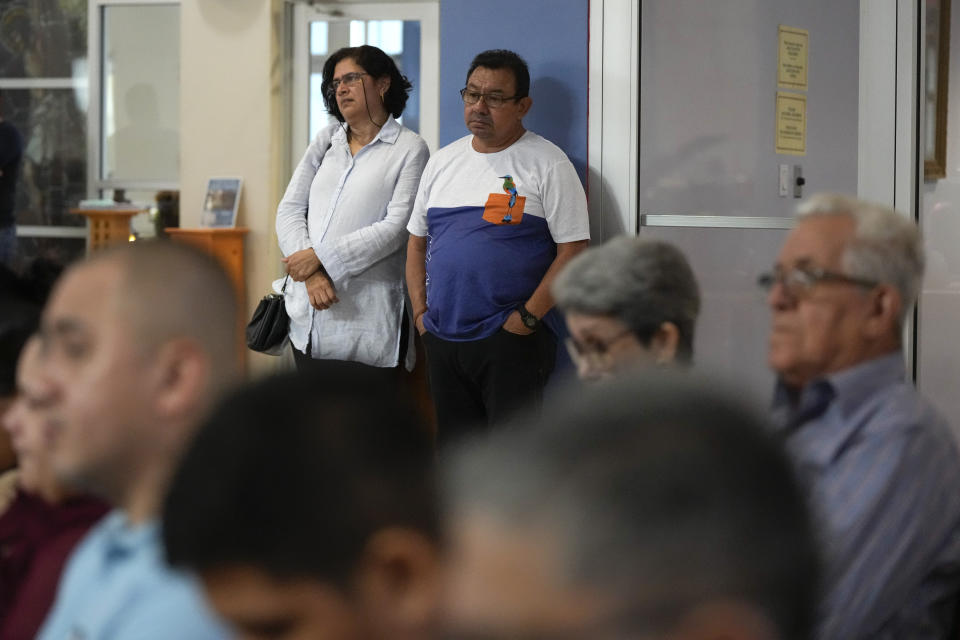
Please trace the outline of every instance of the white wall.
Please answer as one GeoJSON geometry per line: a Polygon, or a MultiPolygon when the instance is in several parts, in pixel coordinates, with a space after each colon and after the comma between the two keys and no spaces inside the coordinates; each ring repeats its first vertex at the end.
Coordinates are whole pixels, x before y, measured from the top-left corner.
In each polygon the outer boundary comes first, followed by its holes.
{"type": "MultiPolygon", "coordinates": [[[[282,57],[284,37],[283,4],[282,0],[190,0],[181,4],[181,189],[180,212],[182,227],[198,227],[207,179],[215,175],[240,175],[244,181],[237,225],[250,228],[246,241],[247,303],[248,313],[268,290],[271,282],[281,271],[274,227],[275,210],[286,181],[289,107],[284,97],[285,78],[282,57]]],[[[278,359],[250,352],[249,360],[254,372],[272,369],[278,359]]]]}
{"type": "Polygon", "coordinates": [[[946,178],[922,183],[920,224],[927,253],[927,270],[919,306],[918,384],[922,392],[943,411],[960,437],[960,343],[957,336],[960,323],[960,134],[960,24],[960,7],[955,7],[951,19],[952,44],[949,85],[946,178]]]}

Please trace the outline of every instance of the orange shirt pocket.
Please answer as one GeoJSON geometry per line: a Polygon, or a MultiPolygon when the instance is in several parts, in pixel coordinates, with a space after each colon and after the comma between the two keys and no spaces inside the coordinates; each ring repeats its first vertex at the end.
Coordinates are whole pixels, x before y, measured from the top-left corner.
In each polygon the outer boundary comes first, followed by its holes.
{"type": "Polygon", "coordinates": [[[505,193],[490,193],[484,208],[483,219],[491,224],[502,225],[514,225],[519,224],[523,216],[525,200],[525,196],[518,196],[512,208],[509,207],[510,195],[505,193]]]}

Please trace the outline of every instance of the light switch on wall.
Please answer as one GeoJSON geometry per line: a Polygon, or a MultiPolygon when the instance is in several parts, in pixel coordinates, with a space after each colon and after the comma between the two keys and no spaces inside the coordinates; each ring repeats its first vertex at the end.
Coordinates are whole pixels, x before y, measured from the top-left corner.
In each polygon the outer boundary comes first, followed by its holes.
{"type": "Polygon", "coordinates": [[[793,165],[793,198],[802,198],[802,188],[805,184],[805,178],[803,177],[802,166],[798,164],[793,165]]]}
{"type": "Polygon", "coordinates": [[[787,197],[790,193],[790,175],[791,177],[790,166],[787,164],[779,164],[779,197],[787,197]]]}

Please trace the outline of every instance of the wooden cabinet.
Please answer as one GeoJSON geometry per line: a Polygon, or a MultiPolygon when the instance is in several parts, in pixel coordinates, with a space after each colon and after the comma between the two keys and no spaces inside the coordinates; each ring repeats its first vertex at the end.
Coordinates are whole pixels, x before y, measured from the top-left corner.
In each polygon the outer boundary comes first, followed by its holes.
{"type": "Polygon", "coordinates": [[[246,228],[165,228],[171,240],[188,244],[204,251],[218,259],[226,270],[234,286],[239,303],[239,309],[246,311],[244,259],[244,237],[250,230],[246,228]]]}
{"type": "Polygon", "coordinates": [[[244,250],[244,238],[250,229],[244,228],[166,228],[165,230],[171,241],[184,243],[199,249],[215,257],[225,269],[234,287],[238,303],[237,329],[239,342],[237,346],[238,364],[241,370],[245,370],[247,349],[243,338],[244,328],[247,322],[247,315],[245,291],[244,250]]]}
{"type": "Polygon", "coordinates": [[[88,252],[93,252],[118,243],[128,242],[130,237],[130,218],[146,210],[135,207],[109,207],[107,208],[76,208],[70,209],[70,214],[82,215],[88,219],[88,252]]]}

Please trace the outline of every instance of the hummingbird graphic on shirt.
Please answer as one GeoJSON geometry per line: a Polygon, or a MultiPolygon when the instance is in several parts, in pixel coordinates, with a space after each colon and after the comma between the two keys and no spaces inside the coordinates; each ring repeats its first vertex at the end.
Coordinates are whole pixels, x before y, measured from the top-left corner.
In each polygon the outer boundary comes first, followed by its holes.
{"type": "Polygon", "coordinates": [[[514,182],[511,175],[507,173],[507,175],[498,177],[504,179],[503,190],[510,195],[508,206],[508,212],[501,221],[503,223],[508,223],[512,221],[512,209],[516,202],[518,193],[514,182]]]}

